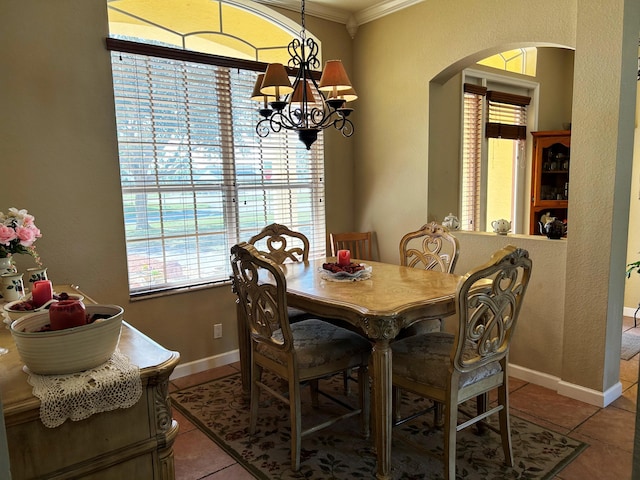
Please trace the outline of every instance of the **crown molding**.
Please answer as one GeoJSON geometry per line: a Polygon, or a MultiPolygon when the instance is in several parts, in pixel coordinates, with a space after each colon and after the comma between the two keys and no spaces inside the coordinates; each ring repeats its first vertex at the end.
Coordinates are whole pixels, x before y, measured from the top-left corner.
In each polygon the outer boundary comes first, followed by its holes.
{"type": "Polygon", "coordinates": [[[387,0],[357,12],[354,15],[357,25],[361,25],[409,7],[424,1],[425,0],[387,0]]]}
{"type": "MultiPolygon", "coordinates": [[[[305,12],[315,17],[339,23],[346,24],[350,14],[348,11],[323,5],[313,4],[305,4],[305,12]]],[[[295,0],[254,0],[258,3],[278,7],[296,12],[300,12],[300,2],[295,0]]]]}
{"type": "MultiPolygon", "coordinates": [[[[356,26],[375,20],[423,1],[425,0],[383,0],[378,3],[357,12],[353,12],[320,4],[308,3],[305,6],[306,13],[316,17],[346,25],[355,21],[356,26]]],[[[296,0],[254,0],[258,3],[278,7],[296,12],[300,11],[300,2],[296,0]]]]}

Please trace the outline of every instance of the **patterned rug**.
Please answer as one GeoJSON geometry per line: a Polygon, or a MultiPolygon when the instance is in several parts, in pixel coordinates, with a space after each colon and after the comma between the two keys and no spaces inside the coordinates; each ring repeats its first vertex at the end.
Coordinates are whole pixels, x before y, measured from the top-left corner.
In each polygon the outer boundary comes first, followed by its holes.
{"type": "MultiPolygon", "coordinates": [[[[248,434],[249,415],[248,404],[241,393],[240,376],[237,374],[171,393],[173,405],[257,478],[266,480],[275,479],[337,480],[358,478],[363,479],[374,479],[376,460],[371,443],[360,435],[359,416],[354,417],[302,438],[301,470],[294,472],[290,469],[290,444],[288,407],[263,392],[257,431],[253,437],[248,434]]],[[[488,429],[480,436],[472,426],[458,433],[457,448],[457,478],[491,480],[518,479],[550,479],[580,454],[587,445],[519,418],[511,414],[514,467],[505,466],[499,435],[488,429]]],[[[442,430],[430,427],[434,415],[428,414],[393,429],[392,472],[394,480],[442,479],[442,464],[438,456],[442,451],[442,430]]],[[[345,411],[322,397],[320,409],[311,409],[308,388],[303,388],[303,428],[320,421],[323,415],[345,411]]],[[[357,404],[357,386],[345,400],[341,376],[321,381],[320,389],[353,404],[357,404]]],[[[402,409],[403,414],[430,405],[424,400],[404,394],[402,409]]],[[[277,379],[269,379],[274,386],[282,388],[277,379]]]]}
{"type": "Polygon", "coordinates": [[[631,334],[632,333],[623,332],[622,336],[621,351],[621,359],[626,360],[630,360],[634,356],[640,352],[640,336],[631,334]]]}

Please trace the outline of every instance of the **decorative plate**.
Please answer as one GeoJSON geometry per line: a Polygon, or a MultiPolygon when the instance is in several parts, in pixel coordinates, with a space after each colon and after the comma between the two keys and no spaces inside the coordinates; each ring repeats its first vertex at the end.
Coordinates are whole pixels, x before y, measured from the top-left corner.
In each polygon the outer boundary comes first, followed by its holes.
{"type": "Polygon", "coordinates": [[[324,280],[336,282],[349,282],[366,280],[371,277],[372,267],[363,263],[358,264],[364,268],[353,273],[350,273],[346,271],[341,271],[333,272],[325,269],[321,267],[319,269],[321,276],[324,280]]]}

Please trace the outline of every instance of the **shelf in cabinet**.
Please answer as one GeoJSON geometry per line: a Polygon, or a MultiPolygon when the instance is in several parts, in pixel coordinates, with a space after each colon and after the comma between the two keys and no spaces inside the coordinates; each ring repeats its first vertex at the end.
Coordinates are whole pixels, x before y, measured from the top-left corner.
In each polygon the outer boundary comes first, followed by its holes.
{"type": "Polygon", "coordinates": [[[532,202],[533,207],[550,208],[568,208],[568,200],[541,200],[532,202]]]}

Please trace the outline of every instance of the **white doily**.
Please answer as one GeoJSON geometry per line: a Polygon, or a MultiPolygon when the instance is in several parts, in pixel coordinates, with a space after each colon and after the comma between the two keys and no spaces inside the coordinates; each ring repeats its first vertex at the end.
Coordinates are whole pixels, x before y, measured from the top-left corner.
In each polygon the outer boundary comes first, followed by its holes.
{"type": "Polygon", "coordinates": [[[83,420],[96,413],[104,412],[122,408],[128,408],[136,404],[142,395],[142,385],[139,367],[130,363],[129,358],[116,350],[110,359],[104,364],[93,369],[66,375],[40,375],[30,372],[26,366],[22,368],[28,375],[28,381],[33,387],[33,394],[41,400],[40,415],[41,420],[46,427],[54,428],[64,423],[68,418],[74,421],[83,420]]]}

